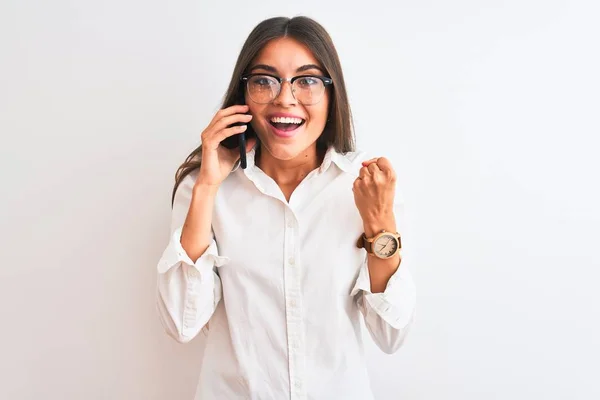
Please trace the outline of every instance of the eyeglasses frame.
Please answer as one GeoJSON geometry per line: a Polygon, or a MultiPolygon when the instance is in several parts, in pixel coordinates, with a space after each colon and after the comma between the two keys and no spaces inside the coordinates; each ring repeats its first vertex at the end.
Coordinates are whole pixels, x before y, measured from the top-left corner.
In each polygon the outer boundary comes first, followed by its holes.
{"type": "MultiPolygon", "coordinates": [[[[279,90],[272,100],[267,103],[258,103],[261,104],[269,104],[276,100],[281,93],[282,88],[284,82],[289,82],[293,98],[299,101],[295,96],[293,88],[293,84],[297,79],[304,78],[315,78],[321,80],[323,83],[326,90],[327,86],[333,85],[333,79],[325,76],[319,75],[309,74],[299,75],[289,78],[283,78],[272,74],[266,73],[252,73],[241,76],[240,79],[245,85],[247,90],[247,86],[249,79],[255,76],[267,76],[273,78],[279,82],[279,90]]],[[[313,103],[315,104],[319,102],[313,103]]]]}

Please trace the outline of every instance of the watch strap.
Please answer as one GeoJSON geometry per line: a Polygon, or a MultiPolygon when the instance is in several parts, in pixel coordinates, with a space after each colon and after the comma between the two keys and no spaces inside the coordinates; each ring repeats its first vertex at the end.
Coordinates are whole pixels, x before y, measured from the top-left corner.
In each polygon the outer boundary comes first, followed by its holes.
{"type": "Polygon", "coordinates": [[[357,247],[359,248],[363,248],[368,252],[366,253],[372,254],[372,241],[369,241],[365,234],[363,233],[359,238],[357,242],[357,247]]]}

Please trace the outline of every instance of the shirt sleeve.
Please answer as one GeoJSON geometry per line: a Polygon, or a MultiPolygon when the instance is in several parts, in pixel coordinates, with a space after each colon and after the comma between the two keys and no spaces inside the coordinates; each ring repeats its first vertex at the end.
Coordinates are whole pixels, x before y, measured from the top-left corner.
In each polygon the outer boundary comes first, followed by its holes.
{"type": "Polygon", "coordinates": [[[402,345],[414,320],[416,312],[416,288],[410,270],[412,261],[410,252],[405,250],[405,227],[403,208],[403,201],[399,200],[395,206],[398,231],[401,235],[403,248],[401,255],[402,259],[398,268],[389,280],[384,291],[380,293],[372,293],[368,267],[368,257],[365,250],[365,257],[360,269],[355,285],[351,293],[355,298],[358,306],[365,319],[365,324],[372,338],[381,350],[389,354],[396,352],[402,345]]]}
{"type": "Polygon", "coordinates": [[[189,174],[181,183],[175,195],[171,218],[171,233],[166,247],[157,265],[157,309],[160,320],[167,334],[179,342],[186,343],[193,339],[207,324],[222,297],[222,287],[217,268],[227,263],[229,258],[219,255],[218,247],[213,235],[211,243],[206,251],[195,261],[191,259],[182,246],[180,240],[183,226],[190,204],[194,180],[189,174]]]}

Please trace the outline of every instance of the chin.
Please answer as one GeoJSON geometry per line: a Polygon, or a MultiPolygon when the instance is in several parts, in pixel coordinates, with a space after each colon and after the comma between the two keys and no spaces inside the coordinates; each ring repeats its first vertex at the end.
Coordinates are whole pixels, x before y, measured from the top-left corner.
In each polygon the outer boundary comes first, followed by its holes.
{"type": "Polygon", "coordinates": [[[287,160],[291,160],[297,157],[301,153],[309,147],[309,145],[302,144],[298,143],[275,143],[268,141],[262,141],[261,146],[270,153],[272,157],[283,161],[287,160]]]}

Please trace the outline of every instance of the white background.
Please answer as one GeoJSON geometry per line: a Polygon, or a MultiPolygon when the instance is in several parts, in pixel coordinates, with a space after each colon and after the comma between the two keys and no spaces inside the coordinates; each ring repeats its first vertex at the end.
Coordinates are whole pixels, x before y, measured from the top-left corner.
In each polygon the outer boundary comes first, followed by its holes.
{"type": "Polygon", "coordinates": [[[599,239],[599,113],[600,107],[598,2],[525,0],[377,2],[234,2],[110,0],[96,1],[1,1],[0,6],[0,144],[1,189],[0,208],[0,398],[9,400],[50,399],[192,399],[195,388],[203,341],[180,346],[163,334],[154,309],[155,266],[168,238],[171,189],[176,168],[199,141],[200,133],[218,108],[242,42],[255,24],[269,16],[305,14],[323,23],[338,47],[351,97],[360,148],[391,158],[405,194],[407,226],[405,247],[410,245],[418,262],[413,271],[418,291],[418,319],[404,347],[393,356],[384,355],[369,341],[369,363],[376,399],[487,399],[597,399],[600,350],[599,239]]]}

